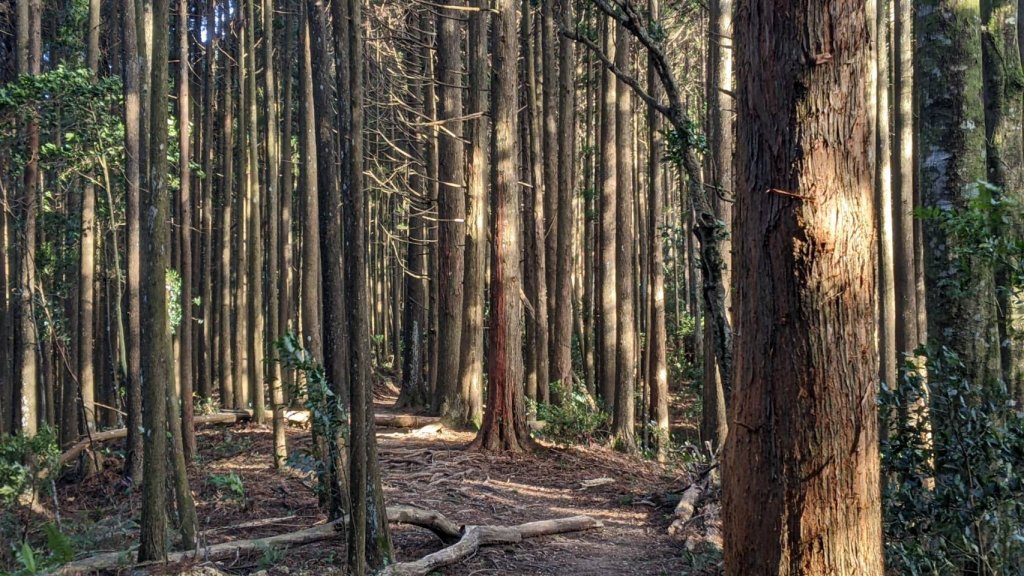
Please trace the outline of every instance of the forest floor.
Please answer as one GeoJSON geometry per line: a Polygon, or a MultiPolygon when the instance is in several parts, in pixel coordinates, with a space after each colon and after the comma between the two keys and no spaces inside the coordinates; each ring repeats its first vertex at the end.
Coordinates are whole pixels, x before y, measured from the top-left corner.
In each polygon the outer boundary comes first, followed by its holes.
{"type": "MultiPolygon", "coordinates": [[[[518,544],[486,547],[470,558],[436,573],[452,575],[638,575],[717,574],[720,556],[715,550],[689,552],[680,537],[668,535],[674,503],[671,497],[691,482],[682,466],[667,466],[617,453],[604,446],[557,447],[544,442],[531,454],[493,454],[466,450],[475,434],[448,430],[435,425],[420,430],[378,429],[378,446],[387,503],[408,505],[440,511],[456,523],[506,525],[585,514],[604,522],[601,529],[526,540],[518,544]]],[[[279,471],[271,468],[271,431],[266,425],[209,426],[198,430],[199,458],[189,473],[205,544],[269,536],[303,529],[326,520],[318,509],[313,480],[292,468],[279,471]]],[[[127,489],[120,477],[120,459],[111,455],[100,474],[58,488],[63,528],[82,555],[127,549],[135,543],[141,493],[127,489]]],[[[287,550],[267,549],[261,554],[218,563],[216,568],[230,574],[340,574],[347,558],[342,538],[287,550]]],[[[391,525],[398,561],[413,560],[442,548],[441,542],[429,531],[409,526],[391,525]]],[[[288,434],[290,453],[309,451],[311,442],[308,431],[292,427],[288,434]]],[[[168,565],[150,573],[179,573],[198,566],[168,565]]],[[[388,405],[379,405],[378,412],[390,412],[388,405]]]]}

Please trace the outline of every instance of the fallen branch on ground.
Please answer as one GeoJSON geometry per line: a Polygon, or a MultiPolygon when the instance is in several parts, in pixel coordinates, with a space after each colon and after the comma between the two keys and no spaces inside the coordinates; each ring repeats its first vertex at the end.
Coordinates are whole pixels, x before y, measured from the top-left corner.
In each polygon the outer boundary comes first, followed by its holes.
{"type": "MultiPolygon", "coordinates": [[[[601,522],[588,516],[580,516],[527,523],[512,527],[490,526],[460,526],[436,511],[404,506],[392,506],[387,508],[389,523],[409,524],[429,529],[450,546],[416,561],[394,564],[388,567],[382,574],[393,576],[424,576],[439,567],[450,565],[475,553],[481,546],[497,544],[515,543],[527,538],[600,528],[601,522]]],[[[196,559],[207,562],[224,560],[250,554],[261,553],[269,547],[283,548],[308,544],[331,539],[342,530],[347,518],[337,520],[298,531],[263,538],[231,541],[202,548],[197,551],[185,551],[172,553],[167,556],[167,563],[177,563],[196,559]]],[[[66,575],[98,572],[132,564],[133,551],[120,551],[95,555],[66,564],[55,573],[66,575]]]]}
{"type": "Polygon", "coordinates": [[[454,544],[437,552],[428,555],[416,561],[399,563],[388,566],[381,572],[382,576],[424,576],[441,567],[453,564],[474,554],[484,545],[517,543],[524,539],[540,536],[587,530],[602,527],[602,522],[588,516],[576,516],[565,518],[532,522],[510,527],[494,526],[464,526],[461,538],[454,544]]]}

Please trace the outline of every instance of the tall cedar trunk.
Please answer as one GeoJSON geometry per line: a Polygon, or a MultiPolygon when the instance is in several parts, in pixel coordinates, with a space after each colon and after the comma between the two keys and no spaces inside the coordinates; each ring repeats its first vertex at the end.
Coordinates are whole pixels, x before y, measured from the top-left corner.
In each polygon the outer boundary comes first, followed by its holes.
{"type": "MultiPolygon", "coordinates": [[[[929,120],[920,124],[919,142],[921,159],[920,184],[923,206],[947,211],[966,208],[975,182],[985,178],[985,141],[982,93],[981,48],[978,0],[928,0],[918,4],[917,64],[920,69],[934,72],[917,76],[922,117],[929,120]]],[[[965,268],[955,253],[957,249],[936,219],[924,220],[924,238],[927,256],[925,263],[929,346],[937,350],[945,346],[958,355],[965,365],[967,377],[979,384],[992,375],[991,354],[996,351],[994,335],[989,332],[991,310],[988,305],[993,296],[991,270],[979,265],[965,268]]]]}
{"type": "Polygon", "coordinates": [[[492,451],[520,451],[532,449],[532,442],[526,424],[526,410],[523,389],[522,330],[523,311],[520,264],[522,245],[519,184],[518,109],[518,13],[515,0],[497,0],[494,5],[492,34],[490,43],[493,69],[491,77],[491,116],[493,124],[491,139],[491,183],[494,194],[494,216],[492,222],[492,236],[494,243],[491,261],[490,317],[488,360],[488,399],[483,424],[473,443],[474,448],[492,451]]]}
{"type": "Polygon", "coordinates": [[[487,132],[486,107],[487,97],[485,87],[488,71],[486,50],[487,32],[486,0],[476,0],[476,7],[480,9],[469,16],[469,98],[467,115],[481,114],[468,122],[469,149],[468,153],[465,262],[462,340],[459,367],[459,391],[467,404],[466,422],[476,427],[480,425],[483,414],[484,308],[487,244],[487,132]]]}
{"type": "MultiPolygon", "coordinates": [[[[875,108],[875,210],[875,220],[878,248],[878,269],[877,273],[878,303],[877,343],[879,354],[879,380],[889,386],[895,386],[897,382],[898,354],[896,340],[895,259],[893,239],[893,226],[894,210],[892,188],[892,146],[889,99],[890,95],[889,73],[891,56],[888,40],[890,36],[889,9],[890,0],[876,0],[877,8],[873,24],[876,41],[873,57],[874,67],[873,87],[875,108]]],[[[884,427],[881,434],[886,434],[884,427]]]]}
{"type": "MultiPolygon", "coordinates": [[[[466,236],[466,209],[465,200],[466,186],[462,91],[463,79],[461,10],[440,10],[437,17],[437,77],[439,85],[438,108],[438,119],[443,123],[439,138],[438,247],[438,263],[437,267],[439,320],[438,333],[437,389],[434,397],[433,410],[457,423],[466,423],[470,412],[469,400],[460,391],[459,369],[464,291],[464,252],[466,236]]],[[[464,0],[452,0],[452,6],[464,6],[464,0]]]]}
{"type": "MultiPolygon", "coordinates": [[[[292,141],[293,131],[293,105],[295,90],[292,69],[297,57],[298,27],[297,2],[286,0],[284,8],[286,25],[283,46],[279,49],[282,92],[282,135],[279,146],[280,159],[282,168],[280,202],[281,218],[279,236],[279,269],[282,275],[282,283],[279,293],[278,339],[291,332],[296,332],[299,319],[297,312],[300,299],[296,286],[297,269],[295,265],[297,244],[302,234],[292,228],[293,211],[301,210],[294,205],[295,169],[292,141]]],[[[292,401],[290,393],[294,374],[290,371],[277,374],[281,380],[284,402],[292,401]]]]}
{"type": "Polygon", "coordinates": [[[138,558],[139,562],[163,559],[166,555],[166,495],[165,486],[167,470],[167,395],[172,384],[171,344],[165,274],[170,264],[170,207],[167,182],[167,155],[162,153],[168,145],[166,100],[168,91],[167,71],[169,18],[168,0],[142,0],[144,10],[153,14],[150,40],[143,45],[150,71],[150,101],[148,123],[144,123],[140,132],[149,136],[144,157],[148,158],[146,176],[142,187],[140,208],[142,248],[147,257],[141,259],[141,369],[144,398],[143,407],[144,449],[143,504],[138,558]]]}
{"type": "MultiPolygon", "coordinates": [[[[732,125],[733,103],[730,95],[732,91],[733,53],[731,49],[733,4],[732,0],[712,0],[710,4],[710,33],[707,64],[707,92],[710,154],[707,158],[709,178],[716,193],[711,200],[726,231],[731,230],[733,180],[732,159],[734,144],[732,125]],[[730,200],[722,202],[721,196],[730,200]]],[[[719,364],[715,355],[704,355],[701,436],[702,442],[709,443],[713,450],[722,450],[728,431],[726,412],[726,399],[719,364]]],[[[729,297],[731,272],[731,240],[726,233],[722,241],[722,281],[729,297]]],[[[709,308],[705,307],[702,337],[705,351],[713,349],[714,338],[709,308]]]]}
{"type": "MultiPolygon", "coordinates": [[[[597,154],[595,152],[595,134],[598,116],[596,108],[598,84],[594,79],[594,59],[592,53],[586,52],[585,70],[586,86],[585,117],[583,131],[585,136],[584,151],[583,219],[583,241],[580,253],[583,263],[583,301],[581,313],[583,324],[583,338],[581,342],[587,391],[592,397],[597,397],[596,334],[595,317],[596,225],[595,220],[597,204],[596,199],[597,154]]],[[[584,21],[587,26],[593,26],[592,11],[587,10],[584,21]]]]}
{"type": "Polygon", "coordinates": [[[340,106],[349,110],[350,132],[342,137],[350,140],[347,192],[343,194],[345,235],[346,264],[345,287],[348,305],[346,319],[349,324],[349,367],[352,378],[350,390],[351,419],[350,500],[352,504],[348,536],[348,565],[350,573],[355,576],[376,573],[392,562],[392,548],[376,449],[369,323],[369,298],[367,282],[367,263],[369,228],[367,220],[367,199],[363,182],[363,24],[361,16],[361,0],[347,0],[349,27],[349,84],[347,93],[339,93],[340,106]]]}
{"type": "Polygon", "coordinates": [[[265,423],[266,381],[265,318],[263,292],[264,279],[263,272],[262,208],[261,189],[259,177],[261,164],[258,152],[258,112],[256,82],[255,0],[247,0],[245,47],[246,86],[248,145],[246,156],[246,172],[248,179],[249,222],[247,227],[248,251],[249,329],[249,371],[252,388],[253,419],[260,424],[265,423]]]}
{"type": "MultiPolygon", "coordinates": [[[[408,185],[412,194],[409,211],[409,241],[406,251],[405,297],[403,301],[402,370],[402,386],[396,406],[414,408],[429,405],[429,391],[424,372],[426,350],[425,337],[428,328],[426,300],[429,292],[427,284],[425,258],[427,251],[427,226],[423,215],[429,199],[427,192],[428,182],[416,166],[409,170],[408,185]]],[[[411,42],[403,57],[408,69],[419,74],[420,79],[428,77],[429,65],[423,53],[417,53],[415,42],[411,42]]],[[[428,150],[423,133],[416,133],[408,142],[408,155],[425,163],[428,150]]],[[[410,26],[421,25],[419,40],[425,45],[429,44],[425,24],[429,24],[428,18],[422,13],[410,13],[410,26]]],[[[421,109],[422,94],[417,97],[414,84],[406,89],[406,103],[411,111],[421,109]]]]}
{"type": "MultiPolygon", "coordinates": [[[[309,26],[304,16],[302,27],[302,63],[301,68],[302,94],[300,142],[301,146],[302,202],[302,253],[301,308],[302,342],[305,349],[315,358],[323,358],[321,318],[320,271],[319,213],[317,187],[318,183],[316,139],[315,128],[316,123],[309,26]]],[[[306,15],[306,9],[302,7],[301,14],[306,15]]]]}
{"type": "Polygon", "coordinates": [[[205,176],[202,181],[202,223],[201,276],[200,280],[201,292],[200,316],[202,320],[200,350],[198,357],[199,367],[199,397],[211,398],[213,393],[214,369],[217,364],[214,359],[217,321],[214,303],[214,288],[217,282],[214,255],[216,243],[214,235],[214,185],[216,166],[216,147],[215,121],[219,110],[217,95],[217,54],[219,50],[219,39],[217,35],[217,0],[207,0],[205,27],[210,32],[205,50],[204,102],[202,119],[203,139],[202,163],[205,176]]]}
{"type": "MultiPolygon", "coordinates": [[[[249,204],[247,148],[248,116],[247,96],[248,88],[246,78],[249,73],[245,53],[247,48],[245,18],[240,16],[234,19],[237,69],[236,96],[235,107],[238,131],[234,149],[236,169],[234,184],[234,233],[231,266],[234,280],[232,293],[234,301],[232,315],[234,325],[234,354],[233,377],[235,408],[248,409],[251,393],[251,380],[254,375],[250,368],[249,349],[248,343],[251,337],[248,315],[249,290],[248,259],[251,253],[247,245],[247,238],[251,235],[249,213],[249,204]]],[[[244,5],[240,5],[238,11],[244,15],[244,5]]]]}
{"type": "Polygon", "coordinates": [[[179,182],[178,229],[180,240],[180,265],[181,285],[180,302],[182,313],[181,323],[177,330],[180,358],[176,371],[180,383],[182,436],[185,460],[190,462],[196,452],[196,442],[193,421],[194,417],[192,361],[193,357],[192,326],[193,313],[192,280],[193,275],[191,233],[192,226],[190,189],[191,179],[191,111],[189,87],[189,10],[188,0],[178,0],[178,37],[179,59],[178,69],[179,159],[179,182]]]}
{"type": "MultiPolygon", "coordinates": [[[[636,388],[637,370],[635,295],[636,286],[635,237],[636,229],[634,217],[635,205],[633,174],[633,153],[632,94],[627,86],[620,79],[616,92],[616,141],[617,155],[615,216],[616,222],[615,264],[616,336],[616,373],[615,404],[613,412],[613,431],[617,448],[629,452],[636,451],[635,432],[635,406],[634,393],[636,388]]],[[[616,33],[615,63],[621,70],[628,71],[632,63],[631,37],[621,26],[616,33]]]]}
{"type": "MultiPolygon", "coordinates": [[[[96,389],[97,375],[95,364],[97,342],[93,320],[96,313],[97,228],[96,217],[96,188],[90,179],[83,187],[81,206],[81,238],[79,266],[78,341],[77,370],[76,374],[87,430],[96,430],[96,389]]],[[[89,0],[87,51],[87,64],[94,81],[99,73],[100,0],[89,0]]],[[[70,430],[68,436],[77,438],[78,430],[70,430]]],[[[66,386],[64,391],[74,390],[74,386],[66,386]]],[[[76,401],[73,405],[76,412],[78,408],[76,401]]]]}
{"type": "MultiPolygon", "coordinates": [[[[554,6],[558,0],[541,2],[539,66],[541,70],[542,126],[543,207],[544,211],[543,233],[538,240],[544,248],[546,265],[547,317],[549,322],[555,318],[558,306],[557,279],[557,245],[559,234],[557,229],[559,202],[559,170],[558,163],[559,157],[558,140],[559,120],[558,116],[559,78],[556,66],[557,45],[555,37],[555,25],[554,6]]],[[[556,367],[550,366],[554,356],[554,323],[550,325],[545,352],[551,371],[555,371],[556,367]]],[[[548,381],[553,380],[553,374],[549,370],[548,381]]]]}
{"type": "MultiPolygon", "coordinates": [[[[575,88],[575,50],[574,43],[566,39],[559,43],[558,116],[558,206],[556,214],[557,218],[556,261],[552,263],[555,270],[555,302],[551,349],[552,379],[560,382],[565,395],[562,400],[570,398],[573,385],[572,352],[573,304],[573,237],[575,216],[573,206],[575,187],[575,138],[576,134],[575,117],[576,99],[575,88]]],[[[559,0],[558,5],[562,28],[575,29],[572,0],[559,0]]]]}
{"type": "MultiPolygon", "coordinates": [[[[1016,4],[1009,0],[985,0],[981,2],[982,16],[983,80],[985,119],[987,181],[996,187],[995,195],[998,200],[1019,198],[1022,183],[1021,100],[1022,89],[1018,80],[1021,74],[1021,62],[1018,41],[1016,4]]],[[[1010,265],[997,261],[994,265],[995,316],[999,349],[999,376],[1012,390],[1015,378],[1014,370],[1013,297],[1010,279],[1012,272],[1010,265]]],[[[992,218],[992,232],[1005,236],[1008,223],[1002,221],[1001,214],[992,218]]]]}
{"type": "Polygon", "coordinates": [[[870,97],[873,14],[864,2],[846,0],[775,2],[744,0],[738,3],[734,37],[738,75],[735,171],[737,193],[735,239],[736,391],[722,472],[726,573],[732,575],[761,574],[883,574],[877,421],[874,397],[878,379],[874,334],[876,247],[873,222],[873,106],[870,97]]]}
{"type": "MultiPolygon", "coordinates": [[[[233,142],[233,120],[234,92],[232,80],[232,65],[227,46],[223,53],[223,85],[221,146],[222,176],[219,194],[220,269],[218,279],[219,322],[218,363],[218,376],[222,406],[232,408],[238,407],[234,395],[234,363],[238,361],[234,356],[234,342],[239,339],[232,337],[232,285],[231,274],[233,258],[232,241],[232,213],[234,189],[233,142]]],[[[224,32],[226,43],[230,32],[226,26],[224,32]]]]}
{"type": "MultiPolygon", "coordinates": [[[[602,74],[601,155],[600,232],[600,261],[598,281],[600,296],[600,311],[598,323],[600,337],[599,366],[600,390],[606,411],[610,413],[614,411],[616,396],[617,317],[616,254],[617,229],[616,210],[617,160],[617,80],[612,72],[603,67],[602,74]]],[[[602,42],[609,59],[615,60],[615,24],[604,17],[602,42]]]]}
{"type": "MultiPolygon", "coordinates": [[[[649,152],[647,166],[649,201],[648,210],[647,231],[651,244],[648,252],[650,277],[650,303],[648,311],[648,327],[647,386],[650,391],[650,410],[645,415],[645,421],[655,422],[655,440],[658,461],[666,461],[670,441],[669,402],[666,322],[664,285],[662,227],[668,223],[665,217],[665,180],[662,165],[663,140],[661,135],[662,123],[660,115],[652,108],[647,110],[649,152]]],[[[660,100],[662,89],[655,69],[649,57],[647,80],[649,94],[660,100]]],[[[648,0],[648,8],[652,22],[658,22],[661,16],[659,0],[648,0]]]]}
{"type": "MultiPolygon", "coordinates": [[[[16,427],[30,437],[37,432],[40,415],[38,343],[33,304],[36,280],[35,258],[37,241],[36,236],[39,207],[38,192],[39,170],[38,155],[40,140],[38,120],[29,120],[25,131],[26,153],[27,161],[23,172],[22,193],[15,215],[21,228],[16,259],[18,294],[15,304],[16,344],[16,378],[20,385],[13,397],[21,399],[15,408],[16,427]]],[[[18,3],[18,33],[17,44],[19,73],[37,76],[41,71],[41,23],[42,3],[38,0],[28,0],[18,3]]]]}
{"type": "MultiPolygon", "coordinates": [[[[319,0],[307,0],[312,54],[312,66],[317,169],[317,185],[318,229],[321,263],[321,301],[323,336],[322,344],[323,360],[328,381],[338,399],[349,398],[347,343],[343,274],[340,181],[338,153],[333,132],[332,95],[335,62],[329,48],[332,44],[327,7],[319,0]]],[[[339,518],[348,508],[348,491],[345,481],[345,447],[330,439],[328,443],[332,452],[324,456],[327,461],[325,481],[330,488],[326,498],[327,511],[330,518],[339,518]]]]}
{"type": "Polygon", "coordinates": [[[920,225],[914,219],[915,204],[914,197],[916,170],[914,163],[914,79],[913,40],[914,6],[911,0],[892,0],[893,27],[892,38],[892,99],[893,125],[892,162],[893,244],[895,303],[896,310],[895,327],[895,345],[899,366],[905,356],[910,356],[925,341],[918,329],[918,311],[924,303],[918,301],[916,284],[922,263],[917,259],[915,252],[915,227],[920,225]]]}
{"type": "Polygon", "coordinates": [[[125,100],[124,121],[127,246],[127,288],[128,318],[127,343],[128,375],[126,389],[127,432],[124,475],[133,484],[141,482],[143,474],[143,450],[142,415],[140,319],[141,311],[140,288],[140,113],[140,68],[138,46],[136,0],[122,0],[122,12],[123,87],[125,100]]]}
{"type": "Polygon", "coordinates": [[[529,316],[527,331],[527,396],[537,402],[547,403],[549,398],[548,315],[547,267],[545,239],[545,184],[543,171],[542,114],[538,92],[536,65],[536,43],[530,40],[531,9],[524,3],[522,22],[522,39],[526,69],[527,97],[526,109],[529,134],[530,164],[532,187],[526,204],[528,217],[524,234],[528,255],[526,262],[532,262],[531,268],[525,275],[526,294],[531,303],[532,312],[529,316]]]}
{"type": "MultiPolygon", "coordinates": [[[[284,214],[278,210],[279,165],[281,161],[277,138],[278,125],[277,118],[277,87],[274,72],[274,0],[264,0],[263,11],[264,77],[266,157],[265,185],[267,192],[267,227],[268,231],[267,280],[269,295],[267,306],[266,345],[271,346],[278,339],[280,327],[279,287],[284,284],[283,271],[279,271],[279,219],[284,214]]],[[[280,363],[268,362],[267,376],[271,391],[274,462],[275,468],[282,468],[286,465],[287,453],[284,414],[284,398],[280,363]]],[[[272,357],[270,349],[266,348],[266,358],[272,357]]],[[[289,231],[284,229],[286,236],[289,231]]]]}

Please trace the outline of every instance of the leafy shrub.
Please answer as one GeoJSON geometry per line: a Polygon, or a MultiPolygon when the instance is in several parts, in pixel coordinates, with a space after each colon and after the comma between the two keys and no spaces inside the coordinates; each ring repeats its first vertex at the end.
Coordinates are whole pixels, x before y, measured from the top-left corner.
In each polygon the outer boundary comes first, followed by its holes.
{"type": "Polygon", "coordinates": [[[561,383],[555,382],[550,384],[552,397],[563,398],[562,404],[536,404],[537,419],[544,422],[543,428],[537,432],[537,435],[563,445],[588,443],[594,441],[601,441],[608,437],[610,429],[610,415],[596,407],[585,389],[577,384],[567,398],[563,394],[561,383]]]}
{"type": "Polygon", "coordinates": [[[39,553],[26,541],[22,542],[20,547],[14,547],[14,556],[20,567],[13,576],[31,576],[48,573],[57,567],[73,560],[74,556],[74,549],[69,538],[55,525],[47,522],[43,527],[47,540],[48,553],[44,555],[39,553]]]}
{"type": "Polygon", "coordinates": [[[227,474],[214,474],[209,477],[209,481],[218,491],[226,494],[228,498],[244,502],[245,498],[245,488],[242,480],[235,472],[227,474]]]}
{"type": "Polygon", "coordinates": [[[21,432],[15,435],[0,435],[0,503],[9,506],[16,504],[21,496],[33,490],[37,490],[42,487],[44,477],[52,478],[59,468],[60,451],[55,430],[49,427],[42,427],[35,436],[27,436],[21,432]]]}
{"type": "Polygon", "coordinates": [[[961,573],[994,574],[1024,574],[1024,412],[1010,398],[1001,382],[982,386],[968,380],[963,363],[950,350],[942,350],[927,359],[927,385],[923,373],[909,364],[902,370],[898,389],[883,388],[879,397],[881,422],[891,423],[888,437],[881,443],[886,561],[890,573],[907,575],[961,573]]]}

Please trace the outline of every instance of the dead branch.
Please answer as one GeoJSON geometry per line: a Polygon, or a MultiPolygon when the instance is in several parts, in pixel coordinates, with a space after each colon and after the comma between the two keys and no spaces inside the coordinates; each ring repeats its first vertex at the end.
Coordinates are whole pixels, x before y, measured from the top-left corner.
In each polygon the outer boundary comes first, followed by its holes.
{"type": "Polygon", "coordinates": [[[512,544],[528,538],[600,528],[603,523],[589,516],[576,516],[572,517],[533,522],[510,527],[492,526],[468,526],[464,528],[462,538],[452,545],[437,552],[428,555],[416,561],[399,563],[388,566],[381,574],[385,576],[425,576],[437,569],[460,561],[474,554],[483,546],[497,544],[512,544]]]}

